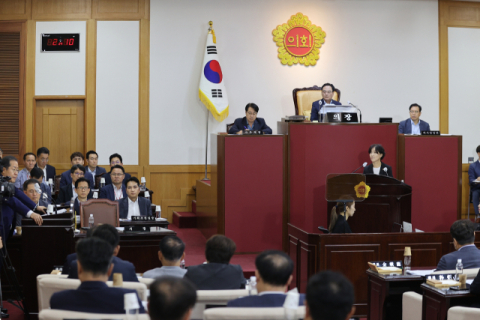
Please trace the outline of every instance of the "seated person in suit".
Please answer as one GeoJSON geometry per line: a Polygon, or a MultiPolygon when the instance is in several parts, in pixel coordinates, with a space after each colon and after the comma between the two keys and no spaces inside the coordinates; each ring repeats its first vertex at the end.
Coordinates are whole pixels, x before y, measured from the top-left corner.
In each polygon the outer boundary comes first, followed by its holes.
{"type": "MultiPolygon", "coordinates": [[[[261,253],[256,257],[255,264],[256,266],[255,275],[257,279],[257,289],[258,295],[249,296],[236,299],[228,302],[227,307],[283,307],[285,301],[287,289],[293,278],[292,274],[294,267],[294,263],[287,254],[281,251],[273,250],[269,250],[261,253]]],[[[304,305],[304,295],[300,294],[299,305],[304,305]]]]}
{"type": "Polygon", "coordinates": [[[415,103],[409,106],[409,110],[410,114],[410,118],[406,120],[400,122],[398,129],[398,134],[409,134],[420,135],[422,131],[431,131],[428,123],[424,121],[419,119],[421,114],[422,109],[423,108],[419,105],[415,103]]]}
{"type": "Polygon", "coordinates": [[[104,199],[108,199],[112,201],[121,200],[119,199],[127,198],[126,187],[122,182],[124,179],[125,174],[123,166],[119,165],[115,165],[111,170],[112,171],[108,174],[109,178],[111,176],[113,180],[111,183],[100,189],[99,198],[104,199]]]}
{"type": "Polygon", "coordinates": [[[369,147],[368,152],[372,163],[364,168],[363,174],[370,174],[385,175],[391,177],[393,177],[392,167],[386,164],[381,161],[385,156],[385,151],[382,145],[378,144],[374,144],[369,147]]]}
{"type": "Polygon", "coordinates": [[[30,179],[26,181],[25,180],[23,187],[23,191],[31,201],[32,200],[37,206],[41,206],[48,207],[48,203],[43,199],[42,199],[40,195],[37,191],[36,185],[38,184],[38,189],[40,185],[40,183],[35,179],[30,179]]]}
{"type": "Polygon", "coordinates": [[[39,168],[35,167],[30,172],[30,174],[31,178],[37,180],[39,183],[40,188],[42,192],[42,196],[41,194],[42,200],[44,200],[47,204],[51,204],[52,200],[51,191],[50,185],[49,185],[45,182],[44,175],[44,171],[39,168]]]}
{"type": "MultiPolygon", "coordinates": [[[[72,166],[77,165],[81,165],[83,168],[84,164],[84,157],[82,153],[78,152],[74,152],[70,157],[72,166]]],[[[61,174],[60,187],[61,188],[64,186],[72,184],[72,180],[70,172],[70,170],[67,170],[61,174]]],[[[85,178],[89,180],[90,181],[90,185],[94,185],[94,182],[93,177],[90,173],[85,171],[84,174],[85,178]]]]}
{"type": "Polygon", "coordinates": [[[246,283],[241,266],[229,264],[231,258],[235,252],[236,246],[234,241],[222,235],[213,235],[206,243],[205,256],[208,263],[195,266],[188,267],[185,278],[193,282],[196,286],[198,290],[216,290],[239,289],[244,288],[246,283]]]}
{"type": "Polygon", "coordinates": [[[77,194],[75,188],[75,183],[79,178],[83,178],[85,174],[85,169],[86,168],[81,165],[77,164],[78,165],[73,165],[69,172],[70,172],[70,184],[62,187],[60,189],[59,195],[57,199],[57,203],[65,203],[71,201],[72,198],[76,198],[77,194]]]}
{"type": "MultiPolygon", "coordinates": [[[[91,150],[86,153],[87,163],[87,169],[86,167],[88,173],[92,174],[93,180],[94,184],[95,182],[95,177],[96,175],[105,174],[106,170],[103,168],[98,166],[98,155],[96,151],[91,150]]],[[[96,187],[94,186],[96,185],[91,185],[92,188],[96,187]]]]}
{"type": "Polygon", "coordinates": [[[19,173],[15,182],[15,187],[18,188],[22,188],[25,181],[26,181],[32,178],[30,173],[33,168],[35,167],[36,161],[36,157],[34,153],[29,152],[29,153],[24,154],[23,158],[25,167],[19,173]]]}
{"type": "Polygon", "coordinates": [[[328,228],[330,233],[352,233],[352,232],[347,221],[349,217],[353,216],[355,211],[355,202],[352,196],[342,196],[342,200],[343,199],[352,201],[346,202],[337,202],[335,206],[332,208],[331,213],[329,228],[328,228]]]}
{"type": "Polygon", "coordinates": [[[190,319],[192,311],[197,299],[196,289],[190,281],[173,277],[164,277],[153,282],[150,286],[150,295],[147,308],[151,320],[186,320],[190,319]]]}
{"type": "Polygon", "coordinates": [[[49,157],[49,151],[46,147],[42,147],[37,150],[37,160],[36,167],[40,168],[44,173],[44,179],[47,184],[49,180],[50,179],[54,180],[56,174],[56,170],[54,166],[48,165],[49,157]]]}
{"type": "Polygon", "coordinates": [[[264,118],[257,118],[257,114],[260,108],[254,103],[248,103],[245,108],[246,116],[243,118],[237,118],[234,123],[234,124],[230,129],[228,133],[231,134],[243,134],[243,130],[248,130],[263,131],[264,134],[272,134],[272,130],[265,122],[264,118]]]}
{"type": "Polygon", "coordinates": [[[75,263],[78,269],[78,277],[81,282],[80,286],[75,290],[67,290],[59,292],[53,294],[50,300],[51,309],[55,309],[82,312],[113,314],[125,314],[124,303],[124,295],[128,293],[136,293],[140,308],[139,313],[145,313],[143,306],[135,290],[115,287],[108,287],[106,283],[113,271],[115,262],[112,262],[113,247],[106,241],[97,237],[91,237],[79,241],[76,246],[76,251],[78,259],[75,263]]]}
{"type": "Polygon", "coordinates": [[[176,236],[168,236],[163,238],[160,242],[159,246],[158,257],[162,265],[162,267],[146,271],[143,275],[143,278],[158,278],[164,276],[183,278],[187,270],[180,267],[181,262],[185,257],[185,245],[183,241],[176,236]]]}
{"type": "MultiPolygon", "coordinates": [[[[111,173],[113,168],[117,166],[119,166],[123,167],[123,159],[121,155],[117,153],[113,153],[109,158],[111,168],[109,173],[104,175],[105,181],[105,185],[107,185],[112,184],[112,180],[111,173]]],[[[122,183],[125,184],[128,179],[132,176],[124,171],[124,177],[122,183]]]]}
{"type": "MultiPolygon", "coordinates": [[[[67,256],[66,260],[62,269],[62,274],[64,274],[68,275],[70,271],[70,266],[73,264],[71,263],[77,260],[77,253],[73,253],[68,255],[67,256]]],[[[92,235],[95,228],[91,228],[89,229],[88,229],[86,234],[86,238],[90,238],[92,235]]]]}
{"type": "Polygon", "coordinates": [[[316,274],[309,279],[306,290],[306,309],[305,320],[347,320],[351,318],[355,312],[354,299],[354,289],[349,280],[339,273],[331,271],[323,271],[316,274]]]}
{"type": "Polygon", "coordinates": [[[126,188],[127,196],[119,200],[119,215],[121,219],[131,219],[132,216],[152,216],[151,203],[149,199],[143,197],[139,197],[140,189],[140,182],[136,177],[132,177],[126,181],[126,188]]]}
{"type": "Polygon", "coordinates": [[[480,268],[480,251],[474,244],[475,234],[474,236],[475,226],[470,220],[466,219],[467,220],[459,220],[454,222],[450,228],[450,232],[453,238],[454,247],[456,251],[450,253],[443,256],[438,263],[436,270],[453,270],[456,268],[457,260],[462,258],[462,262],[465,269],[476,268],[480,268]]]}
{"type": "MultiPolygon", "coordinates": [[[[135,272],[135,267],[132,263],[123,260],[117,257],[120,250],[120,246],[119,244],[120,238],[118,232],[114,226],[107,224],[103,224],[94,228],[91,237],[99,238],[106,241],[112,246],[113,250],[113,257],[112,261],[113,267],[113,272],[109,275],[108,280],[113,282],[113,273],[121,273],[123,276],[123,281],[128,281],[139,282],[135,272]]],[[[70,268],[68,278],[78,279],[78,274],[76,261],[74,261],[70,264],[70,268]]]]}
{"type": "Polygon", "coordinates": [[[78,178],[75,182],[75,191],[77,195],[75,199],[74,206],[74,210],[76,215],[80,215],[80,204],[85,202],[89,199],[93,198],[93,193],[90,188],[90,181],[84,178],[78,178]]]}
{"type": "Polygon", "coordinates": [[[313,102],[311,112],[310,121],[320,121],[324,120],[320,117],[319,113],[325,104],[326,105],[341,105],[341,103],[337,101],[332,99],[335,89],[334,85],[329,83],[326,83],[321,87],[322,91],[322,95],[323,99],[313,102]]]}
{"type": "Polygon", "coordinates": [[[476,149],[477,154],[479,158],[478,160],[473,163],[472,162],[469,166],[468,173],[469,179],[470,189],[472,193],[472,200],[474,207],[476,217],[478,217],[479,213],[480,195],[480,144],[476,149]]]}

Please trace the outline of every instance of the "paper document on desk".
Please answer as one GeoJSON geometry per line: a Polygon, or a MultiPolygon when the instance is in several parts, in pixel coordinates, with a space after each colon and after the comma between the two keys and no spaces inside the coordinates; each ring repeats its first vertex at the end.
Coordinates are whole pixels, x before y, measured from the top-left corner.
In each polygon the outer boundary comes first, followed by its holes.
{"type": "Polygon", "coordinates": [[[411,270],[407,271],[407,274],[421,276],[425,276],[431,274],[436,270],[434,269],[430,270],[411,270]]]}
{"type": "Polygon", "coordinates": [[[468,279],[467,278],[466,283],[471,285],[474,280],[475,279],[468,279]]]}

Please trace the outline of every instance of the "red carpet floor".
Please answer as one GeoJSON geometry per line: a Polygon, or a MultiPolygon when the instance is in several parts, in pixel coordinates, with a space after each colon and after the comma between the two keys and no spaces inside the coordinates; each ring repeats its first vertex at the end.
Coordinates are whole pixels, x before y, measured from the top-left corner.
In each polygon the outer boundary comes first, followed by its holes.
{"type": "Polygon", "coordinates": [[[8,310],[9,318],[7,319],[16,320],[23,320],[24,318],[24,316],[23,311],[22,311],[18,308],[12,305],[8,302],[3,302],[4,308],[6,308],[8,310]]]}

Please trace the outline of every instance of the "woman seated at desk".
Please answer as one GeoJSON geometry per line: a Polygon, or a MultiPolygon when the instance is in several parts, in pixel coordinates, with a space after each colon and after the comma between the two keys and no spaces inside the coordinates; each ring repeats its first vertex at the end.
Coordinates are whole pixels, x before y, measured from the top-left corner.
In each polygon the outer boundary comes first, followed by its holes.
{"type": "Polygon", "coordinates": [[[248,130],[263,131],[264,134],[272,134],[272,129],[268,126],[263,118],[257,118],[257,114],[260,108],[254,103],[248,103],[245,108],[246,113],[246,117],[242,118],[237,118],[234,123],[234,124],[230,129],[228,133],[231,134],[243,134],[243,130],[248,130]]]}
{"type": "Polygon", "coordinates": [[[381,161],[385,156],[385,151],[382,145],[378,144],[372,144],[368,150],[370,158],[372,162],[371,164],[365,167],[363,173],[366,174],[370,174],[385,175],[391,177],[393,177],[392,167],[386,164],[381,161]]]}
{"type": "Polygon", "coordinates": [[[329,233],[352,233],[352,232],[347,221],[349,217],[353,216],[355,211],[355,203],[353,197],[349,196],[345,196],[341,199],[352,200],[349,202],[337,202],[335,206],[332,208],[331,213],[329,229],[329,233]]]}

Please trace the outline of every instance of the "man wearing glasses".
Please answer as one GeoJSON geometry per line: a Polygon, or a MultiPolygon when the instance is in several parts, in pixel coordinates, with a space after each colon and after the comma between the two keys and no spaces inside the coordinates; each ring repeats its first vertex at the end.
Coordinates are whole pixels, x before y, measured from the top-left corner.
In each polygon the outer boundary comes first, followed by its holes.
{"type": "Polygon", "coordinates": [[[112,182],[101,189],[100,188],[100,193],[99,198],[104,199],[108,199],[112,201],[117,201],[127,197],[126,188],[122,181],[124,180],[125,175],[124,168],[120,165],[114,165],[111,170],[109,176],[111,176],[112,182]]]}
{"type": "Polygon", "coordinates": [[[48,207],[49,203],[45,200],[41,199],[39,194],[36,189],[36,185],[37,183],[40,187],[40,182],[37,180],[32,178],[24,182],[23,186],[23,190],[27,197],[31,200],[38,206],[48,207]]]}
{"type": "Polygon", "coordinates": [[[420,135],[422,131],[431,131],[428,123],[424,121],[419,119],[421,114],[422,107],[416,103],[409,106],[410,118],[406,120],[400,122],[398,129],[398,134],[409,134],[420,135]]]}
{"type": "Polygon", "coordinates": [[[313,102],[311,112],[310,121],[321,121],[324,119],[320,119],[320,117],[319,113],[321,109],[324,105],[341,105],[341,103],[337,101],[332,99],[335,89],[334,85],[329,83],[326,83],[321,87],[322,91],[322,95],[323,99],[313,102]]]}
{"type": "Polygon", "coordinates": [[[88,180],[84,178],[78,178],[75,183],[75,190],[77,194],[77,198],[75,199],[74,206],[74,210],[76,215],[80,215],[80,204],[85,202],[93,197],[93,193],[90,189],[90,184],[88,180]]]}
{"type": "Polygon", "coordinates": [[[64,203],[68,202],[73,198],[77,198],[78,195],[75,188],[75,183],[79,178],[83,178],[85,175],[85,167],[79,164],[77,164],[72,166],[70,170],[70,179],[71,183],[60,188],[59,196],[58,197],[57,202],[60,203],[64,203]]]}
{"type": "MultiPolygon", "coordinates": [[[[85,170],[84,165],[84,157],[82,153],[80,152],[74,152],[70,157],[72,166],[79,165],[83,167],[85,170]]],[[[61,176],[60,184],[60,188],[67,186],[72,185],[72,181],[74,183],[71,178],[71,170],[66,170],[68,171],[63,172],[61,176]]],[[[86,179],[90,181],[90,185],[94,185],[94,182],[93,177],[91,173],[84,170],[84,175],[86,179]]]]}
{"type": "MultiPolygon", "coordinates": [[[[110,175],[114,166],[119,166],[123,167],[123,160],[121,155],[117,153],[113,153],[109,158],[111,170],[109,174],[104,175],[105,181],[105,185],[109,185],[112,184],[112,178],[110,175]]],[[[124,173],[124,177],[122,182],[125,186],[126,181],[131,178],[131,175],[123,171],[124,173]]]]}

